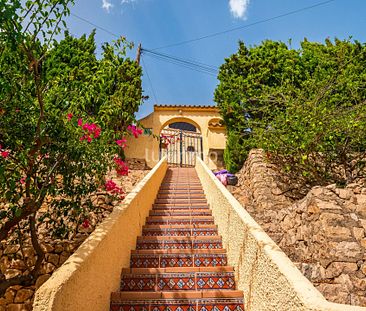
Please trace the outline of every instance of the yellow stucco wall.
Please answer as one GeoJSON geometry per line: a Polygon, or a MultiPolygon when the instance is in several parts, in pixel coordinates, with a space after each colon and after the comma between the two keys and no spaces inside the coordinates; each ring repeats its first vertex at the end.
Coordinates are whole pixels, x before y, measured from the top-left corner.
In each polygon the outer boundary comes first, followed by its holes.
{"type": "MultiPolygon", "coordinates": [[[[171,123],[176,122],[187,122],[195,125],[202,134],[203,142],[203,150],[204,162],[212,169],[216,168],[215,163],[209,159],[209,152],[210,148],[224,150],[226,145],[226,133],[225,129],[215,129],[209,128],[209,122],[213,119],[220,119],[220,115],[217,107],[202,106],[154,106],[154,112],[139,121],[146,128],[151,128],[154,135],[159,136],[162,129],[171,123]]],[[[125,152],[127,158],[132,158],[145,159],[149,167],[153,167],[159,160],[159,143],[158,139],[151,136],[141,136],[137,139],[133,138],[128,138],[127,145],[125,152]]]]}
{"type": "Polygon", "coordinates": [[[50,279],[37,290],[33,306],[33,311],[79,311],[83,310],[94,311],[109,311],[111,292],[119,289],[121,269],[130,267],[130,251],[136,248],[136,237],[141,234],[143,225],[156,196],[167,169],[166,159],[162,159],[159,163],[134,189],[125,199],[121,205],[115,207],[111,215],[103,221],[81,246],[77,250],[59,269],[54,272],[50,279]]]}
{"type": "Polygon", "coordinates": [[[244,209],[240,204],[218,180],[201,160],[197,159],[196,170],[201,181],[211,209],[227,252],[229,265],[234,266],[237,285],[239,290],[243,290],[244,294],[246,311],[322,311],[366,311],[366,308],[328,302],[273,241],[244,209]]]}

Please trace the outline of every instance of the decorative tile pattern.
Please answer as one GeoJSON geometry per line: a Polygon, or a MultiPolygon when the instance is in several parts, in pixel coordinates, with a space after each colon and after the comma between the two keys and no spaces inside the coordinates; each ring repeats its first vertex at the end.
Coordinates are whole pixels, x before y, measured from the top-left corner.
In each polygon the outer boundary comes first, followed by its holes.
{"type": "Polygon", "coordinates": [[[165,303],[160,301],[152,302],[150,306],[150,311],[196,311],[196,309],[197,301],[195,300],[190,301],[184,300],[170,300],[165,302],[165,303]]]}
{"type": "Polygon", "coordinates": [[[197,267],[211,267],[226,266],[227,264],[227,258],[226,254],[212,254],[214,255],[208,254],[201,254],[199,255],[195,255],[194,258],[194,266],[197,267]]]}
{"type": "Polygon", "coordinates": [[[244,311],[243,300],[244,299],[234,299],[232,298],[228,299],[222,298],[224,299],[203,299],[198,301],[198,307],[197,311],[244,311]]]}
{"type": "Polygon", "coordinates": [[[223,248],[221,239],[219,240],[208,240],[210,241],[205,240],[199,241],[201,240],[195,240],[193,244],[193,248],[196,249],[219,249],[223,248]]]}
{"type": "Polygon", "coordinates": [[[143,236],[214,236],[218,235],[218,233],[217,229],[210,228],[194,229],[193,230],[189,228],[175,229],[170,229],[164,228],[166,229],[143,229],[143,236]]]}
{"type": "Polygon", "coordinates": [[[157,255],[132,255],[130,261],[130,267],[133,268],[158,268],[159,266],[159,256],[157,255]]]}
{"type": "Polygon", "coordinates": [[[172,267],[193,267],[193,255],[182,256],[172,255],[162,255],[160,259],[160,266],[161,268],[172,267]]]}
{"type": "Polygon", "coordinates": [[[212,299],[176,299],[162,300],[140,301],[126,301],[122,303],[116,304],[111,303],[111,311],[180,311],[244,311],[243,299],[227,298],[228,299],[223,298],[221,299],[216,298],[212,299]]]}
{"type": "Polygon", "coordinates": [[[221,273],[213,272],[215,273],[200,272],[196,274],[196,278],[197,288],[198,290],[211,289],[230,289],[234,290],[235,288],[234,273],[230,272],[221,273]]]}
{"type": "Polygon", "coordinates": [[[190,219],[188,218],[182,218],[176,219],[166,217],[168,218],[160,219],[148,218],[146,224],[149,225],[180,225],[201,224],[214,224],[214,222],[213,218],[209,217],[203,218],[194,218],[190,219]]]}
{"type": "Polygon", "coordinates": [[[138,250],[145,249],[163,249],[164,247],[164,241],[139,241],[136,246],[137,251],[138,250]]]}
{"type": "Polygon", "coordinates": [[[186,273],[176,274],[170,273],[168,274],[164,274],[158,275],[158,283],[157,281],[158,290],[162,291],[183,290],[194,290],[195,288],[195,273],[186,273]]]}
{"type": "Polygon", "coordinates": [[[110,311],[149,311],[149,304],[144,304],[144,302],[140,302],[140,304],[136,304],[135,302],[126,302],[126,305],[124,302],[123,304],[117,303],[111,303],[110,311]]]}
{"type": "Polygon", "coordinates": [[[156,280],[156,276],[154,275],[139,275],[135,274],[137,275],[123,275],[121,279],[120,287],[121,291],[153,291],[155,290],[156,280]]]}

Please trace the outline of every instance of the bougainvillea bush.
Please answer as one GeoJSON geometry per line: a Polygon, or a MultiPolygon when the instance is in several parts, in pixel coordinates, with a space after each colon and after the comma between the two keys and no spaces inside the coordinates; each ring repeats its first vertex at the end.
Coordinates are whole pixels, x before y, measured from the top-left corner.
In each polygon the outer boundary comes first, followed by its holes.
{"type": "Polygon", "coordinates": [[[134,114],[142,101],[141,69],[137,63],[125,57],[126,50],[132,46],[123,38],[102,47],[102,55],[97,59],[94,34],[75,39],[66,31],[63,36],[64,19],[69,13],[69,7],[74,2],[70,0],[9,1],[0,0],[0,240],[4,243],[17,231],[20,245],[24,239],[30,240],[38,259],[25,274],[10,278],[0,274],[0,295],[11,285],[29,285],[35,282],[44,259],[44,252],[37,235],[37,228],[46,218],[53,223],[51,235],[67,238],[70,224],[88,225],[88,213],[94,208],[89,195],[99,191],[105,191],[117,198],[123,198],[123,190],[112,180],[105,180],[106,173],[114,169],[121,175],[128,174],[128,168],[124,160],[125,135],[138,136],[142,132],[134,124],[134,114]],[[46,201],[51,215],[39,214],[46,201]],[[63,37],[58,41],[54,39],[63,37]]]}

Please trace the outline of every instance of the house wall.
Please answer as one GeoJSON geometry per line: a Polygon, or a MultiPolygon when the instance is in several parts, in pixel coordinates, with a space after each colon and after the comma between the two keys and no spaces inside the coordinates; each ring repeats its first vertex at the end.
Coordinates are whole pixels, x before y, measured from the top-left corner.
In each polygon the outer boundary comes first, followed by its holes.
{"type": "Polygon", "coordinates": [[[127,145],[125,152],[127,158],[134,158],[145,159],[148,166],[153,167],[159,160],[159,142],[157,138],[160,134],[161,130],[171,123],[176,122],[187,122],[195,125],[202,134],[203,142],[203,152],[204,162],[208,165],[210,169],[216,169],[216,163],[209,158],[209,149],[225,149],[226,143],[226,134],[225,129],[213,129],[208,126],[210,120],[220,118],[219,110],[215,107],[185,106],[154,106],[154,112],[139,121],[146,128],[151,128],[153,133],[157,137],[149,136],[141,136],[137,139],[133,138],[128,138],[127,145]]]}

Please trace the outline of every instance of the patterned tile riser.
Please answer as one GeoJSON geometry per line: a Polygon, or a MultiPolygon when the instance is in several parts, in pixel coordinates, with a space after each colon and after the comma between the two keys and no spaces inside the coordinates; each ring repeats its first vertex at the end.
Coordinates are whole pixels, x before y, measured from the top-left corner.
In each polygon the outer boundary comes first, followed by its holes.
{"type": "Polygon", "coordinates": [[[178,209],[176,208],[189,210],[204,209],[209,209],[207,205],[183,205],[165,204],[159,204],[161,205],[154,204],[152,211],[163,210],[169,211],[172,209],[178,209]]]}
{"type": "Polygon", "coordinates": [[[217,299],[211,300],[205,299],[179,300],[173,299],[175,300],[170,300],[158,301],[153,301],[149,302],[145,301],[127,301],[122,304],[111,304],[111,311],[244,311],[243,303],[242,299],[217,299]]]}
{"type": "Polygon", "coordinates": [[[164,229],[158,230],[148,230],[144,229],[143,232],[143,236],[213,236],[218,235],[218,233],[217,229],[211,229],[213,230],[208,229],[196,230],[193,231],[190,229],[185,230],[181,229],[178,230],[176,229],[167,230],[169,229],[163,230],[164,229]]]}
{"type": "Polygon", "coordinates": [[[130,263],[130,268],[156,268],[179,267],[218,267],[227,265],[227,259],[226,255],[206,255],[191,255],[186,256],[168,255],[155,256],[156,255],[142,257],[141,255],[138,257],[132,257],[130,263]]]}
{"type": "Polygon", "coordinates": [[[210,210],[197,212],[189,210],[185,211],[181,211],[177,212],[177,211],[170,212],[169,210],[164,210],[166,211],[154,211],[150,212],[150,216],[184,216],[188,217],[193,216],[211,216],[212,214],[212,212],[210,210]]]}
{"type": "Polygon", "coordinates": [[[175,241],[173,242],[169,241],[165,242],[161,241],[151,241],[153,242],[148,241],[150,242],[138,242],[136,248],[137,250],[146,249],[201,249],[220,249],[223,247],[221,241],[209,241],[211,242],[203,241],[205,242],[194,241],[194,244],[190,241],[175,241]]]}
{"type": "Polygon", "coordinates": [[[180,225],[199,224],[209,224],[214,225],[214,221],[213,220],[209,220],[191,219],[193,220],[187,219],[182,219],[178,220],[171,219],[167,220],[148,220],[146,223],[146,225],[180,225]]]}
{"type": "Polygon", "coordinates": [[[144,275],[122,275],[120,287],[121,291],[166,291],[189,290],[210,290],[214,289],[223,290],[235,290],[234,273],[232,272],[226,272],[222,273],[218,272],[193,272],[191,273],[173,273],[144,275]]]}
{"type": "Polygon", "coordinates": [[[207,200],[205,199],[188,199],[184,198],[186,199],[159,199],[155,200],[155,204],[184,204],[188,203],[195,204],[207,204],[207,200]]]}

